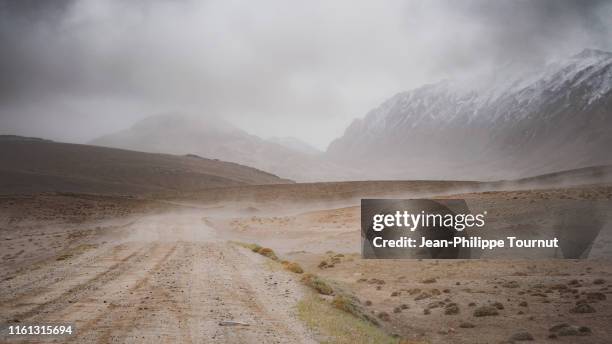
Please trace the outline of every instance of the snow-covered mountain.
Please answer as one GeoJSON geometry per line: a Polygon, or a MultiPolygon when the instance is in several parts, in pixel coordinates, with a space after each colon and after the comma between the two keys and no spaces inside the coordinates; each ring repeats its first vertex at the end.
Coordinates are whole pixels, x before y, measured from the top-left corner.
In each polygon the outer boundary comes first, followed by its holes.
{"type": "Polygon", "coordinates": [[[351,175],[349,170],[327,161],[322,157],[315,156],[291,149],[279,144],[265,140],[250,134],[220,119],[188,116],[177,114],[168,114],[148,117],[136,123],[131,127],[125,130],[98,138],[89,143],[93,145],[135,150],[146,152],[176,154],[182,155],[193,154],[206,158],[233,162],[248,166],[253,167],[297,181],[339,180],[351,175]]]}
{"type": "Polygon", "coordinates": [[[494,179],[519,177],[587,166],[612,163],[612,53],[588,49],[572,57],[551,63],[540,69],[519,75],[509,75],[503,71],[487,82],[446,81],[397,94],[369,113],[362,119],[355,120],[346,130],[344,135],[330,144],[327,154],[330,158],[355,167],[368,175],[379,178],[408,179],[494,179]]]}

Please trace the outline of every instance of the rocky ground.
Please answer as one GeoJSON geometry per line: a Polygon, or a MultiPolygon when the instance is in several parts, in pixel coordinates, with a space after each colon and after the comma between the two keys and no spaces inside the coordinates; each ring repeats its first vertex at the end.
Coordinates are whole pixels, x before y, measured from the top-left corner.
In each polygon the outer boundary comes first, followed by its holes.
{"type": "MultiPolygon", "coordinates": [[[[296,194],[281,200],[274,196],[236,201],[231,190],[231,201],[223,201],[222,191],[209,202],[197,201],[192,198],[167,200],[69,194],[0,197],[0,322],[4,328],[10,324],[72,323],[77,333],[69,337],[14,337],[2,333],[1,342],[101,342],[312,343],[316,342],[349,343],[385,342],[392,343],[491,343],[533,341],[540,343],[609,343],[612,314],[612,261],[607,256],[610,245],[607,235],[599,238],[591,251],[597,257],[583,260],[540,259],[422,260],[364,260],[360,258],[360,210],[354,194],[334,202],[296,201],[296,194]],[[272,249],[278,259],[254,251],[252,242],[272,249]]],[[[540,214],[538,208],[558,200],[612,200],[612,188],[608,185],[543,190],[482,192],[440,196],[466,199],[471,204],[483,204],[506,215],[540,214]],[[520,206],[506,206],[516,200],[520,206]]]]}

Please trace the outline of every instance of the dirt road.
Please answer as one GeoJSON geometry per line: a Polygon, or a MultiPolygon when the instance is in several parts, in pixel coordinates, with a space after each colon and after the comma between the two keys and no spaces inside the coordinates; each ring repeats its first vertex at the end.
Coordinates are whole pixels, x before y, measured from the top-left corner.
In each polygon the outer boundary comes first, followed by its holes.
{"type": "Polygon", "coordinates": [[[76,331],[75,335],[50,337],[32,336],[8,336],[3,333],[2,342],[37,342],[41,341],[115,343],[147,342],[164,343],[314,343],[312,336],[295,317],[295,304],[302,296],[302,288],[293,274],[274,268],[267,259],[230,243],[203,222],[201,212],[182,213],[146,216],[132,222],[74,254],[27,267],[15,274],[1,276],[0,319],[3,325],[74,324],[76,331]]]}

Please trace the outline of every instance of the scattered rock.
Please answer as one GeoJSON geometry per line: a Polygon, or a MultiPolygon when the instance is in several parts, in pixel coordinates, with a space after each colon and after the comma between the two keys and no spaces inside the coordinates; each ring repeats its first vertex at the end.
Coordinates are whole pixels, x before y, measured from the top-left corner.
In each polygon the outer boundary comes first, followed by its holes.
{"type": "Polygon", "coordinates": [[[528,307],[528,303],[525,301],[523,301],[519,303],[519,306],[522,307],[528,307]]]}
{"type": "Polygon", "coordinates": [[[440,307],[444,305],[445,304],[441,301],[436,301],[429,303],[427,306],[428,309],[432,309],[440,307]]]}
{"type": "Polygon", "coordinates": [[[414,300],[417,301],[425,299],[430,298],[432,295],[426,292],[423,292],[417,296],[414,300]]]}
{"type": "Polygon", "coordinates": [[[476,326],[472,323],[468,322],[461,322],[459,326],[461,328],[473,328],[476,326]]]}
{"type": "Polygon", "coordinates": [[[593,284],[598,285],[604,284],[605,282],[605,280],[601,278],[597,278],[599,279],[595,279],[593,282],[593,284]]]}
{"type": "Polygon", "coordinates": [[[576,313],[580,314],[589,313],[595,313],[596,311],[592,306],[587,303],[578,303],[574,308],[570,309],[569,313],[576,313]]]}
{"type": "Polygon", "coordinates": [[[588,301],[602,301],[607,299],[605,298],[607,298],[605,294],[600,292],[590,292],[585,295],[588,301]]]}
{"type": "Polygon", "coordinates": [[[550,287],[552,288],[550,289],[554,290],[558,290],[560,291],[567,290],[570,288],[566,285],[562,284],[556,284],[550,287]]]}
{"type": "Polygon", "coordinates": [[[425,284],[429,284],[436,283],[437,281],[437,279],[433,277],[432,278],[428,278],[421,281],[421,283],[425,284]]]}
{"type": "Polygon", "coordinates": [[[554,326],[549,329],[552,334],[553,335],[561,337],[562,336],[586,336],[591,334],[591,328],[584,326],[580,326],[582,327],[570,325],[566,323],[562,323],[554,326]]]}
{"type": "Polygon", "coordinates": [[[492,306],[482,306],[477,308],[473,311],[473,316],[477,317],[490,316],[495,316],[499,315],[498,309],[492,306]]]}
{"type": "Polygon", "coordinates": [[[375,278],[371,278],[368,283],[371,284],[384,285],[385,283],[385,281],[380,279],[375,278]]]}
{"type": "Polygon", "coordinates": [[[388,313],[384,312],[381,312],[377,315],[380,320],[388,322],[389,320],[390,322],[390,315],[388,313]]]}
{"type": "Polygon", "coordinates": [[[454,315],[459,313],[460,311],[459,306],[455,303],[450,303],[446,305],[445,310],[445,314],[448,315],[454,315]]]}
{"type": "Polygon", "coordinates": [[[409,289],[408,292],[410,295],[415,295],[420,293],[421,291],[421,289],[419,288],[412,288],[414,289],[409,289]]]}
{"type": "Polygon", "coordinates": [[[549,330],[551,332],[556,332],[563,328],[569,327],[570,325],[566,323],[563,323],[552,326],[549,330]]]}
{"type": "Polygon", "coordinates": [[[518,282],[516,281],[509,281],[507,282],[502,284],[503,287],[508,288],[518,288],[519,286],[518,282]]]}
{"type": "Polygon", "coordinates": [[[509,339],[511,341],[533,341],[534,339],[534,337],[528,332],[523,332],[518,332],[512,335],[509,339]]]}
{"type": "Polygon", "coordinates": [[[491,305],[499,310],[503,310],[504,309],[504,305],[500,302],[495,302],[491,304],[491,305]]]}

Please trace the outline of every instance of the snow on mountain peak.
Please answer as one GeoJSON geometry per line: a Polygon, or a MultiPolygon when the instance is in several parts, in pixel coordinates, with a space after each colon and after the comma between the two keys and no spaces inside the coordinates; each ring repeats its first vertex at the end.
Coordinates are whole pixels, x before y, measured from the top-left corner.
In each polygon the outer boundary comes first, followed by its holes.
{"type": "MultiPolygon", "coordinates": [[[[587,49],[573,56],[552,62],[538,69],[517,73],[515,68],[503,69],[479,82],[467,80],[446,80],[397,94],[368,113],[363,119],[354,121],[342,137],[334,141],[327,150],[330,155],[349,161],[362,161],[363,157],[374,159],[381,158],[381,152],[385,152],[385,156],[401,156],[400,161],[406,156],[429,153],[427,164],[444,167],[452,165],[447,159],[457,159],[454,163],[459,165],[478,152],[479,161],[494,164],[503,172],[511,159],[502,159],[510,155],[526,169],[537,171],[557,167],[572,168],[585,163],[598,164],[609,160],[608,146],[612,145],[610,106],[612,102],[612,53],[593,49],[587,49]],[[558,147],[565,147],[572,152],[563,157],[558,147]],[[588,156],[579,152],[590,152],[588,156]]],[[[413,166],[411,172],[420,177],[418,166],[413,166]]],[[[483,173],[464,165],[466,171],[483,173]]]]}

